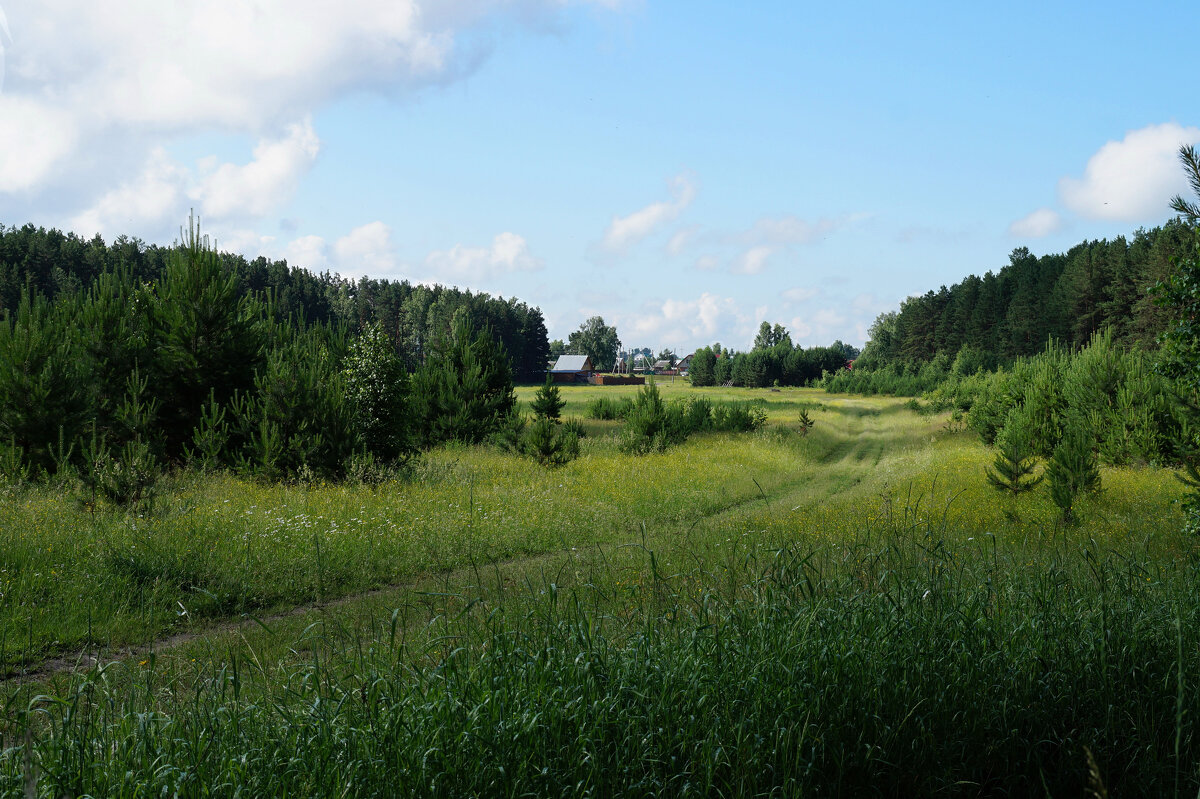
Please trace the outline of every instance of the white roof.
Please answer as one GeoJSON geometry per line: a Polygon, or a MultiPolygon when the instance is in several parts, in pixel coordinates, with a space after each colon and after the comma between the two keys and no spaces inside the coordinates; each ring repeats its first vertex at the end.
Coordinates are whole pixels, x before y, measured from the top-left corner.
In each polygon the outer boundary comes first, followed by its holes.
{"type": "Polygon", "coordinates": [[[556,372],[576,372],[589,371],[591,368],[588,355],[562,355],[558,359],[551,371],[556,372]]]}

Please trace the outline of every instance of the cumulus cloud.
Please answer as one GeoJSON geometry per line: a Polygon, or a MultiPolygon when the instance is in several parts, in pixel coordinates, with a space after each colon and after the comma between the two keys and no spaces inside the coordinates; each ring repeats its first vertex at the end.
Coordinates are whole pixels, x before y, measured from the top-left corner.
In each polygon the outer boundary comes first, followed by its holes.
{"type": "Polygon", "coordinates": [[[85,236],[100,234],[110,236],[122,231],[137,230],[168,230],[182,218],[181,212],[187,204],[185,189],[189,179],[188,172],[171,158],[162,148],[156,148],[150,154],[140,173],[132,179],[106,192],[89,208],[72,218],[68,224],[70,229],[85,236]]]}
{"type": "Polygon", "coordinates": [[[1040,238],[1060,230],[1062,226],[1062,219],[1057,212],[1049,208],[1041,208],[1014,222],[1008,227],[1010,235],[1020,238],[1040,238]]]}
{"type": "Polygon", "coordinates": [[[436,5],[412,0],[254,0],[191,0],[184,2],[125,0],[98,3],[81,0],[38,0],[11,8],[12,39],[0,18],[0,63],[6,67],[4,94],[0,96],[0,197],[18,195],[26,208],[40,200],[54,205],[63,196],[77,198],[76,216],[90,223],[111,213],[111,201],[123,187],[147,176],[128,177],[178,137],[216,130],[262,138],[251,165],[226,165],[185,188],[207,213],[220,217],[259,216],[292,190],[315,156],[318,144],[310,122],[292,126],[282,138],[272,138],[286,123],[305,118],[333,99],[367,88],[396,96],[453,81],[473,71],[487,50],[463,44],[464,35],[506,16],[540,30],[569,3],[609,4],[596,0],[440,0],[436,5]],[[120,142],[120,148],[106,147],[101,159],[94,150],[100,142],[120,142]]]}
{"type": "Polygon", "coordinates": [[[322,271],[329,261],[326,242],[321,236],[311,235],[306,235],[293,240],[286,246],[283,256],[290,265],[303,267],[315,272],[322,271]]]}
{"type": "Polygon", "coordinates": [[[1063,177],[1058,184],[1059,198],[1071,210],[1087,218],[1132,222],[1162,219],[1170,214],[1169,203],[1172,196],[1187,190],[1186,179],[1177,159],[1180,144],[1200,142],[1200,127],[1187,127],[1171,122],[1130,131],[1121,141],[1109,141],[1088,160],[1082,178],[1063,177]]]}
{"type": "Polygon", "coordinates": [[[471,285],[490,279],[515,272],[532,272],[542,268],[542,262],[530,254],[526,240],[520,235],[508,231],[495,236],[489,247],[468,247],[457,245],[449,250],[431,252],[426,259],[426,266],[440,280],[471,285]]]}
{"type": "Polygon", "coordinates": [[[0,94],[0,193],[27,192],[59,170],[64,157],[73,151],[79,138],[77,126],[70,114],[30,98],[0,94]]]}
{"type": "MultiPolygon", "coordinates": [[[[150,153],[137,175],[100,195],[91,206],[73,216],[67,223],[69,228],[86,236],[98,233],[108,236],[131,231],[157,234],[171,230],[195,206],[203,219],[258,218],[270,213],[289,199],[316,156],[320,144],[308,120],[289,127],[282,138],[260,140],[252,160],[245,164],[208,164],[200,176],[172,159],[163,147],[155,147],[150,153]]],[[[227,242],[234,238],[245,245],[252,234],[242,228],[233,236],[225,237],[227,242]]]]}
{"type": "Polygon", "coordinates": [[[334,259],[340,272],[344,275],[381,277],[391,272],[396,266],[397,260],[390,227],[381,221],[376,221],[355,228],[346,235],[338,239],[333,246],[334,259]]]}
{"type": "Polygon", "coordinates": [[[312,127],[311,118],[290,126],[282,138],[261,140],[255,149],[253,160],[244,165],[224,164],[205,177],[193,193],[207,215],[218,218],[240,215],[262,217],[274,210],[293,194],[300,180],[316,159],[321,144],[312,127]]]}
{"type": "Polygon", "coordinates": [[[669,182],[672,199],[650,204],[624,217],[614,217],[605,232],[603,239],[603,247],[609,251],[623,253],[631,246],[641,241],[678,217],[694,200],[697,188],[687,174],[680,174],[669,182]]]}
{"type": "Polygon", "coordinates": [[[632,332],[622,336],[628,340],[655,341],[667,345],[701,346],[721,338],[751,338],[757,325],[755,314],[742,309],[735,299],[704,292],[698,298],[690,300],[672,298],[664,301],[648,303],[636,315],[618,320],[619,330],[632,332]]]}

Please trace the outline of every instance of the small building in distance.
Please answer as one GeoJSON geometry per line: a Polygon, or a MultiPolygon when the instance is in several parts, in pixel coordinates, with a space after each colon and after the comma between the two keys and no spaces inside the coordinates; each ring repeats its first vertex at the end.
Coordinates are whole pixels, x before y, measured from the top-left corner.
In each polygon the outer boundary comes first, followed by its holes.
{"type": "Polygon", "coordinates": [[[561,355],[550,370],[551,379],[556,383],[563,383],[586,382],[595,371],[588,355],[561,355]]]}
{"type": "Polygon", "coordinates": [[[694,356],[694,352],[677,361],[675,368],[682,373],[688,371],[694,356]]]}

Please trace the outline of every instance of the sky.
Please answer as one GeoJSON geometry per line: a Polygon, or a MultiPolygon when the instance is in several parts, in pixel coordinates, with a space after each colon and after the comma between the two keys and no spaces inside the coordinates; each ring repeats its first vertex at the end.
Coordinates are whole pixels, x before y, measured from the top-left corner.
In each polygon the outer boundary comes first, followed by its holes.
{"type": "Polygon", "coordinates": [[[689,351],[708,344],[748,349],[761,321],[783,324],[798,345],[864,344],[873,319],[914,295],[1004,266],[1016,246],[1041,254],[1165,223],[1171,196],[1188,191],[1176,154],[1182,143],[1200,143],[1200,103],[1191,80],[1200,4],[1189,2],[824,3],[621,0],[131,0],[0,0],[0,224],[54,227],[110,241],[120,234],[169,245],[193,208],[221,249],[286,261],[316,271],[450,285],[523,300],[542,309],[551,338],[563,338],[594,314],[615,325],[624,346],[689,351]]]}

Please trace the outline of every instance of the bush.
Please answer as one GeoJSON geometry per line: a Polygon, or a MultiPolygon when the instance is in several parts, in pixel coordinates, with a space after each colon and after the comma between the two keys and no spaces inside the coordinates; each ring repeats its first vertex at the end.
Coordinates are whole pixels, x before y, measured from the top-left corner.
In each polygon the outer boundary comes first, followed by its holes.
{"type": "Polygon", "coordinates": [[[686,433],[681,430],[682,413],[676,405],[673,413],[669,412],[653,380],[649,380],[639,391],[628,415],[621,438],[620,447],[622,451],[634,454],[644,454],[654,451],[664,451],[670,444],[686,439],[686,433]]]}
{"type": "Polygon", "coordinates": [[[610,397],[598,397],[589,401],[585,409],[585,414],[591,419],[608,420],[627,419],[634,406],[634,401],[627,397],[617,399],[610,397]]]}
{"type": "Polygon", "coordinates": [[[535,419],[529,426],[522,439],[522,451],[543,465],[551,468],[561,466],[578,457],[580,449],[577,434],[551,419],[543,416],[535,419]]]}

